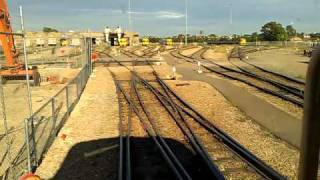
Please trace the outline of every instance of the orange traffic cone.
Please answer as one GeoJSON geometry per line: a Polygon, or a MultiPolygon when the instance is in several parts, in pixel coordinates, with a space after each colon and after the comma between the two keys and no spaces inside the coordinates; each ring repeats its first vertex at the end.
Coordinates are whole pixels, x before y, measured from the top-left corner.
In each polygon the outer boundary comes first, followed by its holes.
{"type": "Polygon", "coordinates": [[[41,178],[39,176],[35,175],[32,173],[28,173],[24,175],[19,178],[19,180],[41,180],[41,178]]]}

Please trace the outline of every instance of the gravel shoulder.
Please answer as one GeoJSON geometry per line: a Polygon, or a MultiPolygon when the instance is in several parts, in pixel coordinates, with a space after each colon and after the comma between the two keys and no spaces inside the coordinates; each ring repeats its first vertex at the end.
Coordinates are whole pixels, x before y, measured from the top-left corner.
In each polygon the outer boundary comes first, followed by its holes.
{"type": "MultiPolygon", "coordinates": [[[[118,129],[118,102],[116,94],[116,89],[111,76],[106,67],[97,67],[93,75],[89,80],[87,85],[77,105],[46,155],[42,163],[36,173],[45,179],[49,179],[54,178],[61,169],[66,169],[61,166],[70,166],[68,169],[68,174],[80,174],[85,175],[85,172],[97,171],[96,166],[90,166],[90,163],[96,163],[104,159],[106,157],[99,157],[93,161],[85,155],[80,153],[80,155],[72,159],[68,158],[70,152],[75,151],[83,152],[85,150],[75,148],[84,143],[88,144],[103,139],[113,139],[117,138],[119,134],[118,129]],[[83,160],[88,163],[85,169],[78,169],[84,166],[77,162],[83,160]]],[[[118,168],[113,163],[117,162],[108,162],[106,166],[108,167],[110,174],[114,176],[114,171],[118,168]]],[[[99,147],[92,146],[89,152],[84,152],[89,154],[96,151],[99,147]]],[[[114,146],[116,144],[111,144],[110,147],[114,146]]],[[[100,147],[104,149],[108,147],[100,147]]],[[[112,155],[116,157],[116,153],[112,155]]]]}
{"type": "Polygon", "coordinates": [[[185,83],[186,81],[168,81],[166,82],[183,98],[192,105],[200,112],[206,116],[213,123],[226,132],[260,158],[283,174],[295,180],[297,174],[296,173],[298,165],[299,154],[298,150],[285,142],[279,139],[263,128],[248,117],[239,109],[235,107],[220,93],[213,87],[206,83],[195,81],[187,81],[190,85],[182,86],[177,86],[177,84],[185,83]],[[196,89],[196,93],[194,93],[196,89]]]}

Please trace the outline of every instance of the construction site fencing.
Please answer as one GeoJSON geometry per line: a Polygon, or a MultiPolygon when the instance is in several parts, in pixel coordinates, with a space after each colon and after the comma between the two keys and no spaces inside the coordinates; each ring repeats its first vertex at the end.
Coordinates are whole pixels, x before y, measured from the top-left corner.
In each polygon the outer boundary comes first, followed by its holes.
{"type": "MultiPolygon", "coordinates": [[[[88,79],[92,71],[91,56],[91,41],[87,38],[84,44],[82,56],[80,55],[82,67],[76,76],[72,79],[53,96],[33,112],[31,116],[27,116],[23,123],[18,118],[15,128],[6,128],[9,127],[13,127],[13,125],[5,125],[7,117],[3,117],[4,121],[4,125],[1,124],[0,129],[0,180],[11,179],[19,179],[20,176],[27,172],[33,172],[40,164],[45,154],[57,136],[60,130],[78,101],[86,85],[88,79]]],[[[9,116],[9,113],[5,114],[5,108],[14,108],[12,107],[5,106],[5,95],[7,99],[12,95],[2,91],[7,87],[1,86],[0,91],[1,108],[2,112],[2,116],[9,116]]],[[[26,96],[21,98],[26,98],[26,96]]]]}
{"type": "Polygon", "coordinates": [[[45,154],[56,137],[59,131],[68,117],[70,113],[79,99],[88,79],[90,75],[90,66],[86,64],[76,77],[71,81],[62,89],[55,95],[38,109],[30,118],[25,119],[25,125],[24,129],[25,137],[24,141],[21,142],[22,146],[18,155],[13,161],[10,168],[7,169],[6,175],[8,179],[16,179],[24,173],[27,172],[34,171],[36,167],[40,164],[44,154],[45,154]]]}

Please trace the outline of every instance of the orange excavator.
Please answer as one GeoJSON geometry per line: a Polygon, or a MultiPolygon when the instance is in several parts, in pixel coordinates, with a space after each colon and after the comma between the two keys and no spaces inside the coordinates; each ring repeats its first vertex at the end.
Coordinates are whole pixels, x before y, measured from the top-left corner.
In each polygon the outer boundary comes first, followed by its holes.
{"type": "Polygon", "coordinates": [[[0,0],[0,40],[5,59],[5,64],[0,70],[0,75],[2,76],[3,80],[25,80],[27,76],[28,75],[29,75],[29,79],[33,81],[34,86],[39,86],[40,84],[40,75],[38,71],[36,66],[35,66],[30,69],[28,67],[27,70],[25,66],[19,59],[19,54],[16,49],[14,42],[14,34],[11,26],[9,12],[6,0],[0,0]]]}

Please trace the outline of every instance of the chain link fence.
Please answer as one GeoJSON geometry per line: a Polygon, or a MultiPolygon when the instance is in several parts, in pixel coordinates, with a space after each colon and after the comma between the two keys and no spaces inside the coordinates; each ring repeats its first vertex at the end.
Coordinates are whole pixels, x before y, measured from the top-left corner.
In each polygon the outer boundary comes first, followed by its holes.
{"type": "MultiPolygon", "coordinates": [[[[44,156],[68,117],[70,113],[78,101],[89,77],[90,76],[92,67],[91,62],[91,42],[90,38],[83,39],[81,50],[76,50],[76,63],[72,63],[76,67],[82,67],[78,74],[64,86],[53,96],[49,98],[39,107],[34,111],[31,117],[27,113],[22,111],[27,111],[27,93],[21,95],[23,97],[14,97],[13,91],[26,91],[25,88],[18,89],[25,86],[25,82],[21,83],[21,85],[14,85],[15,89],[9,89],[0,82],[0,93],[2,121],[0,127],[0,179],[18,179],[23,173],[34,171],[41,162],[44,156]],[[15,108],[15,102],[23,107],[15,108]],[[26,119],[21,118],[19,117],[26,117],[26,119]]],[[[61,57],[57,57],[56,60],[61,60],[61,57]]]]}

